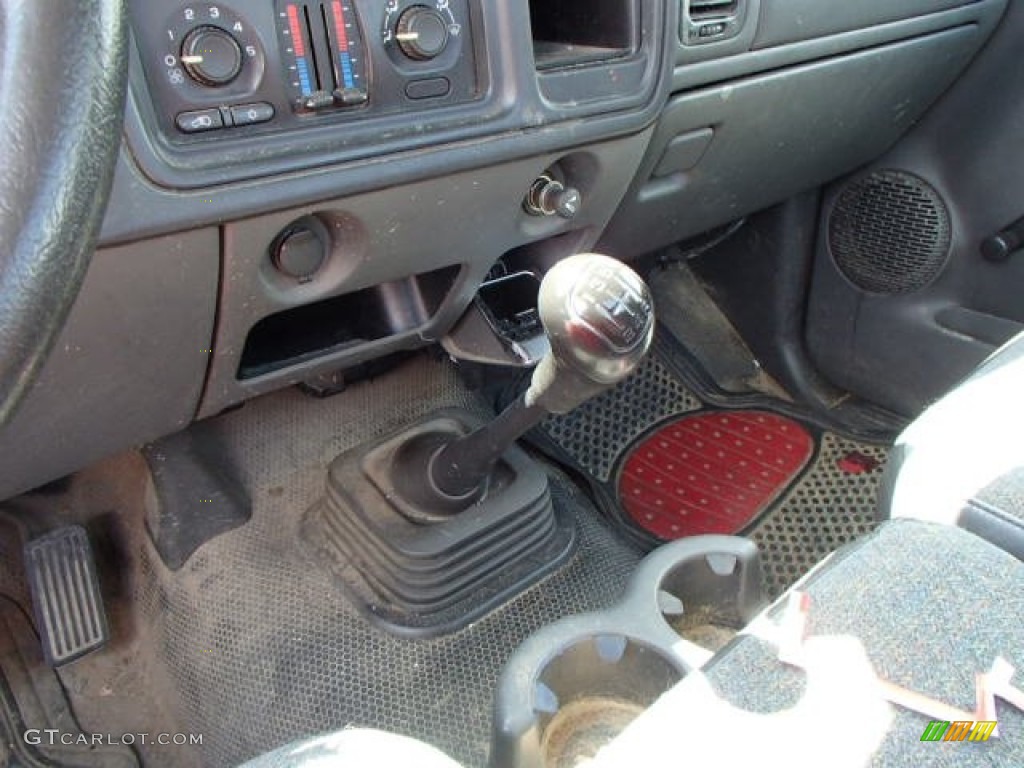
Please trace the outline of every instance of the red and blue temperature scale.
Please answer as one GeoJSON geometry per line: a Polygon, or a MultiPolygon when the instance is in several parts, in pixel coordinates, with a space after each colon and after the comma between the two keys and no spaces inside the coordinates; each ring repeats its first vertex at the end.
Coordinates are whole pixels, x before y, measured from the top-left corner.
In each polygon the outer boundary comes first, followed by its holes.
{"type": "Polygon", "coordinates": [[[307,51],[306,35],[299,19],[299,13],[298,6],[290,2],[287,6],[287,16],[291,41],[291,51],[294,55],[296,68],[302,97],[308,97],[314,90],[311,83],[311,71],[307,51]]]}
{"type": "Polygon", "coordinates": [[[333,0],[331,4],[335,23],[335,43],[338,51],[341,68],[341,78],[345,88],[352,88],[356,87],[347,31],[349,25],[340,0],[333,0]]]}
{"type": "Polygon", "coordinates": [[[315,104],[315,109],[330,106],[329,96],[338,92],[366,91],[365,52],[357,18],[350,0],[326,0],[322,2],[283,2],[279,0],[277,7],[279,23],[278,27],[288,71],[292,76],[289,83],[294,101],[302,110],[303,105],[315,104]]]}

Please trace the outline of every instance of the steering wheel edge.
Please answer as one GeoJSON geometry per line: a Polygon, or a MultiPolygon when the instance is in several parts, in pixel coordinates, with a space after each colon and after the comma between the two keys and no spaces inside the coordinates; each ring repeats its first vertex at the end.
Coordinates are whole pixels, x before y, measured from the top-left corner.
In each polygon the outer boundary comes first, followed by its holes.
{"type": "Polygon", "coordinates": [[[128,45],[127,11],[122,0],[0,0],[0,54],[3,58],[0,80],[0,177],[0,428],[10,421],[17,406],[40,373],[84,281],[108,201],[121,140],[127,77],[128,45]]]}

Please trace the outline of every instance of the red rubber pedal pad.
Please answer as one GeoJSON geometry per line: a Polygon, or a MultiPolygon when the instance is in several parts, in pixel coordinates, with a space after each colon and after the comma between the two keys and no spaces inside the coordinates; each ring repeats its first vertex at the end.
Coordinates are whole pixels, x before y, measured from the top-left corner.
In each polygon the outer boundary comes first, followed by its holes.
{"type": "Polygon", "coordinates": [[[666,424],[630,449],[619,474],[618,495],[622,506],[634,524],[661,539],[670,540],[700,534],[734,534],[740,532],[787,490],[807,464],[814,452],[814,439],[800,423],[761,410],[693,413],[666,424]]]}

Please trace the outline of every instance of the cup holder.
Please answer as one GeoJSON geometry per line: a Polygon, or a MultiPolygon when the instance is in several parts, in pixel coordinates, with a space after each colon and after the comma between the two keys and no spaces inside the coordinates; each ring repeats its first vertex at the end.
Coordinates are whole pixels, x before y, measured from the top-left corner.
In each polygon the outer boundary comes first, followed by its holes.
{"type": "Polygon", "coordinates": [[[754,618],[764,605],[759,554],[755,545],[747,539],[721,536],[700,536],[662,546],[643,561],[634,576],[626,603],[634,606],[634,612],[658,615],[662,626],[670,629],[675,639],[681,638],[712,652],[718,651],[741,629],[754,618]]]}
{"type": "Polygon", "coordinates": [[[492,768],[572,768],[595,754],[649,706],[684,677],[688,667],[670,651],[624,631],[612,612],[569,617],[537,632],[520,647],[505,668],[497,689],[491,762],[492,768]]]}
{"type": "Polygon", "coordinates": [[[592,757],[660,696],[682,679],[683,674],[662,652],[622,634],[608,634],[582,638],[574,641],[544,665],[537,680],[534,693],[534,709],[537,714],[540,737],[541,764],[547,768],[572,768],[585,758],[592,757]]]}
{"type": "Polygon", "coordinates": [[[678,564],[665,573],[658,586],[658,604],[662,617],[678,635],[711,651],[719,651],[750,619],[743,611],[738,599],[743,590],[743,571],[738,556],[720,553],[687,560],[678,564]]]}
{"type": "Polygon", "coordinates": [[[667,544],[647,556],[637,568],[623,600],[615,607],[599,613],[568,617],[535,633],[521,645],[504,669],[497,688],[490,768],[572,768],[593,755],[691,670],[705,663],[712,653],[757,615],[764,604],[758,548],[750,540],[724,536],[699,536],[667,544]]]}

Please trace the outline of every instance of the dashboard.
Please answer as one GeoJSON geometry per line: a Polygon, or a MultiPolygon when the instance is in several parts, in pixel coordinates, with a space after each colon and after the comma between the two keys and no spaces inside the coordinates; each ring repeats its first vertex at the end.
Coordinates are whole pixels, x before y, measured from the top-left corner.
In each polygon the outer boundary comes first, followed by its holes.
{"type": "Polygon", "coordinates": [[[571,253],[596,248],[627,260],[703,232],[852,171],[889,148],[961,73],[997,25],[1008,0],[577,0],[165,0],[128,0],[133,42],[123,144],[98,251],[66,330],[43,376],[0,441],[0,497],[33,487],[116,451],[160,437],[270,391],[443,339],[456,327],[495,267],[540,272],[571,253]]]}
{"type": "Polygon", "coordinates": [[[506,7],[477,0],[335,0],[194,3],[132,3],[140,66],[133,85],[146,135],[134,153],[149,176],[159,184],[181,188],[204,186],[462,141],[598,115],[639,110],[633,129],[650,120],[664,77],[666,4],[644,0],[607,0],[595,14],[587,3],[515,3],[506,7]]]}

